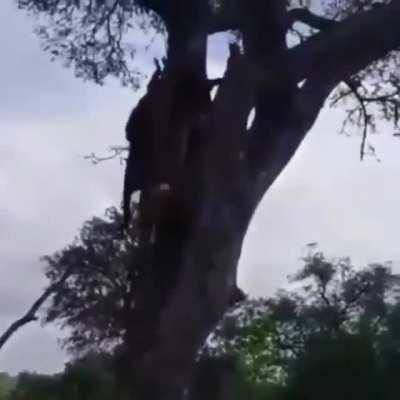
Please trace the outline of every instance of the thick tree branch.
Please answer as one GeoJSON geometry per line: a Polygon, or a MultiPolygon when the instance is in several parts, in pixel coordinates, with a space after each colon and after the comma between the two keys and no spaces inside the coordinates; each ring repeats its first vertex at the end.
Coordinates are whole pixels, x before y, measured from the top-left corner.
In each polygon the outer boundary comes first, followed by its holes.
{"type": "Polygon", "coordinates": [[[42,294],[32,305],[29,309],[23,316],[12,323],[0,337],[0,350],[15,332],[21,328],[29,323],[37,320],[38,318],[36,314],[41,307],[45,302],[68,278],[71,274],[73,268],[68,268],[59,280],[55,283],[49,286],[42,294]]]}
{"type": "Polygon", "coordinates": [[[353,16],[343,22],[338,23],[327,32],[321,32],[307,41],[288,51],[288,58],[277,60],[277,66],[291,65],[291,79],[295,82],[305,81],[304,85],[297,91],[292,100],[293,108],[288,114],[287,122],[274,132],[264,132],[267,126],[261,121],[269,118],[257,109],[255,122],[250,136],[269,135],[268,142],[257,148],[258,158],[262,160],[255,170],[255,182],[256,188],[255,205],[259,202],[264,193],[276,179],[292,157],[308,131],[314,123],[330,92],[342,81],[347,81],[350,77],[369,65],[374,61],[383,57],[400,46],[400,3],[396,1],[389,5],[353,16]],[[366,44],[361,47],[360,43],[366,44]]]}
{"type": "Polygon", "coordinates": [[[167,9],[168,11],[169,2],[164,0],[136,0],[136,2],[139,6],[144,8],[147,10],[152,11],[159,15],[160,17],[164,19],[166,15],[167,9]]]}
{"type": "Polygon", "coordinates": [[[249,154],[249,158],[255,158],[261,161],[252,170],[253,175],[252,177],[254,188],[253,207],[253,211],[261,200],[264,194],[275,181],[294,155],[304,138],[315,122],[323,106],[326,99],[333,88],[333,86],[315,79],[314,82],[306,82],[301,89],[299,89],[293,93],[291,101],[291,110],[287,110],[287,117],[283,126],[277,127],[276,131],[266,132],[266,128],[263,122],[265,116],[261,111],[256,112],[256,118],[249,136],[253,137],[269,135],[269,141],[255,148],[256,154],[249,154]]]}
{"type": "Polygon", "coordinates": [[[297,8],[289,11],[288,16],[289,14],[289,24],[292,25],[296,22],[300,22],[306,24],[312,28],[317,29],[321,31],[325,31],[335,26],[338,22],[334,20],[319,16],[313,13],[305,8],[297,8]]]}
{"type": "MultiPolygon", "coordinates": [[[[215,133],[213,137],[213,144],[210,148],[210,153],[207,158],[209,160],[213,159],[218,165],[217,170],[221,173],[224,168],[227,168],[226,174],[236,174],[232,169],[232,165],[238,165],[239,155],[244,140],[243,137],[246,131],[247,119],[252,107],[254,106],[256,95],[256,89],[263,76],[263,71],[240,54],[239,50],[236,45],[231,45],[229,58],[223,81],[219,88],[213,104],[215,117],[215,133]],[[219,157],[222,150],[224,154],[224,158],[219,157]]],[[[209,174],[213,175],[216,173],[210,170],[209,174]]],[[[210,165],[211,168],[215,168],[215,164],[210,165]]]]}
{"type": "Polygon", "coordinates": [[[214,34],[219,32],[223,32],[237,29],[237,25],[234,21],[229,19],[230,18],[225,18],[225,16],[221,16],[217,15],[210,18],[208,24],[207,30],[209,34],[214,34]]]}
{"type": "Polygon", "coordinates": [[[224,1],[221,6],[211,11],[210,15],[208,19],[208,27],[207,29],[209,34],[230,30],[238,29],[240,25],[240,20],[239,1],[224,1]]]}
{"type": "MultiPolygon", "coordinates": [[[[238,2],[233,2],[231,1],[223,6],[210,16],[208,26],[208,32],[211,34],[223,31],[239,29],[241,25],[241,14],[238,2]]],[[[305,8],[298,8],[290,10],[287,14],[287,27],[291,26],[296,22],[300,22],[320,31],[325,31],[335,26],[339,22],[315,14],[305,8]]]]}
{"type": "Polygon", "coordinates": [[[391,51],[398,49],[400,45],[400,3],[396,1],[389,5],[355,15],[342,22],[339,22],[327,32],[322,32],[314,36],[305,42],[295,47],[289,51],[287,63],[293,67],[293,73],[297,82],[307,79],[312,79],[316,77],[321,80],[335,85],[363,69],[373,62],[384,57],[391,51]]]}

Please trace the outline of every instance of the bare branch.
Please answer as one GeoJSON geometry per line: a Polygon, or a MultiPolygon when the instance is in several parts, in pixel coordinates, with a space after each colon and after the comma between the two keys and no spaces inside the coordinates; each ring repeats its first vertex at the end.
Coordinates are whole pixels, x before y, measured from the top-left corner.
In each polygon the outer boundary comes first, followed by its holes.
{"type": "Polygon", "coordinates": [[[23,316],[12,323],[0,337],[0,350],[15,332],[21,328],[29,323],[37,320],[38,318],[36,314],[40,308],[51,295],[68,279],[72,272],[73,268],[68,268],[59,280],[55,283],[49,286],[42,294],[32,305],[29,309],[23,316]]]}
{"type": "Polygon", "coordinates": [[[126,158],[122,156],[129,151],[129,148],[125,146],[110,146],[109,151],[110,154],[102,157],[97,155],[94,153],[87,155],[83,158],[90,160],[95,165],[100,163],[106,161],[112,160],[118,157],[120,158],[120,162],[122,163],[125,159],[126,158]]]}

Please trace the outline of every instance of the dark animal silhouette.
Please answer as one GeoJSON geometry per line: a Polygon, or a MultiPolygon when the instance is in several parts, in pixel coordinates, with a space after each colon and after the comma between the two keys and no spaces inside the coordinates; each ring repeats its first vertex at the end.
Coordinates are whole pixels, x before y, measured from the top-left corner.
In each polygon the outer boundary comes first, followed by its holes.
{"type": "Polygon", "coordinates": [[[130,204],[131,200],[131,196],[135,191],[142,190],[151,183],[151,161],[153,157],[154,124],[152,120],[151,111],[157,96],[158,87],[160,83],[162,71],[160,65],[156,62],[156,69],[148,85],[148,90],[146,95],[142,97],[130,115],[125,128],[126,136],[130,146],[125,170],[123,196],[124,228],[128,226],[131,216],[131,209],[130,204]]]}
{"type": "MultiPolygon", "coordinates": [[[[126,127],[126,139],[131,143],[125,171],[123,197],[124,229],[126,229],[131,219],[131,196],[136,191],[148,192],[147,199],[151,201],[152,194],[168,193],[176,187],[184,170],[196,157],[202,145],[200,139],[201,131],[206,131],[202,125],[207,120],[211,107],[210,90],[216,85],[220,83],[221,79],[208,80],[195,77],[180,75],[171,76],[166,74],[156,62],[156,69],[149,83],[147,92],[130,114],[126,127]]],[[[145,219],[150,220],[148,215],[145,219]]]]}

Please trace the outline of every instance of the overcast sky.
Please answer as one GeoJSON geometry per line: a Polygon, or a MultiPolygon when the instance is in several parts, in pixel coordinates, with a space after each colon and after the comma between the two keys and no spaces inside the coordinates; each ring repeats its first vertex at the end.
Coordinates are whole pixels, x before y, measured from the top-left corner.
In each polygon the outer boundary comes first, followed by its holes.
{"type": "MultiPolygon", "coordinates": [[[[48,55],[41,51],[37,39],[32,32],[32,20],[16,10],[12,0],[2,0],[0,6],[0,202],[0,333],[24,311],[40,293],[45,284],[39,257],[63,247],[73,239],[82,223],[92,215],[102,214],[107,206],[119,204],[122,184],[122,166],[116,161],[93,166],[83,156],[92,152],[105,153],[110,144],[123,144],[123,128],[130,110],[137,100],[137,95],[113,82],[101,88],[75,79],[71,70],[64,69],[59,62],[51,63],[48,55]]],[[[400,143],[388,129],[371,139],[382,162],[370,158],[360,164],[359,155],[360,136],[347,137],[337,134],[342,115],[340,111],[325,110],[292,161],[262,202],[245,241],[239,272],[239,284],[252,295],[270,294],[285,282],[286,276],[300,266],[299,259],[307,242],[317,241],[327,254],[333,256],[351,256],[356,263],[391,260],[400,261],[400,248],[398,244],[400,191],[400,143]]],[[[66,357],[56,342],[61,334],[55,327],[33,324],[17,333],[0,353],[0,371],[16,373],[22,370],[33,370],[50,373],[62,369],[66,357]]],[[[226,49],[225,42],[220,37],[212,39],[210,70],[216,75],[222,68],[220,61],[226,49]]],[[[146,66],[151,59],[148,54],[139,61],[146,66]]]]}

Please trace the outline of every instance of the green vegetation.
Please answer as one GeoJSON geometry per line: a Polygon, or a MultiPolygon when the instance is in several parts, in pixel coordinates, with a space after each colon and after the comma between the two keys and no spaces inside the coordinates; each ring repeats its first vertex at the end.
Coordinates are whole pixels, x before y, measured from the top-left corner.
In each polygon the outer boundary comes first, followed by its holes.
{"type": "Polygon", "coordinates": [[[17,378],[10,378],[4,374],[12,385],[8,385],[8,390],[0,399],[5,400],[80,400],[96,399],[101,400],[115,399],[115,395],[118,391],[114,380],[114,374],[112,364],[112,356],[107,354],[91,353],[84,357],[66,365],[65,369],[62,374],[48,375],[26,372],[20,373],[17,378]]]}
{"type": "Polygon", "coordinates": [[[1,373],[0,371],[0,400],[2,400],[6,399],[9,394],[13,389],[15,386],[16,382],[16,378],[15,378],[11,376],[6,373],[1,373]]]}
{"type": "MultiPolygon", "coordinates": [[[[191,400],[321,400],[335,400],[339,398],[370,400],[394,400],[398,398],[397,377],[400,373],[400,277],[392,272],[390,264],[374,264],[357,270],[348,259],[329,261],[319,252],[306,256],[303,267],[290,279],[288,288],[269,298],[248,300],[228,312],[200,353],[195,374],[191,384],[191,400]]],[[[131,391],[135,391],[126,361],[129,357],[125,346],[119,345],[108,351],[94,352],[86,348],[86,354],[66,365],[64,372],[53,376],[23,373],[14,379],[5,374],[0,374],[0,400],[105,400],[130,398],[131,391]]],[[[95,297],[96,292],[102,300],[108,291],[98,289],[108,280],[107,271],[103,269],[100,281],[91,287],[94,309],[100,304],[95,297]]],[[[75,272],[73,282],[82,282],[90,276],[85,269],[75,272]]],[[[90,312],[81,327],[90,329],[90,312]]],[[[61,263],[54,263],[49,271],[54,273],[58,266],[66,267],[61,263]]],[[[63,319],[65,315],[59,307],[59,317],[63,319]]],[[[95,227],[104,226],[104,222],[99,220],[95,227]]],[[[65,293],[66,287],[62,287],[59,293],[65,293]]],[[[69,303],[58,302],[58,307],[69,303]]],[[[107,320],[107,313],[101,317],[107,320]]],[[[96,327],[97,321],[92,319],[96,327]]]]}
{"type": "Polygon", "coordinates": [[[212,340],[213,344],[202,353],[210,357],[225,357],[229,354],[236,357],[236,381],[240,383],[237,393],[238,398],[270,399],[275,400],[332,400],[340,398],[393,400],[398,398],[397,376],[400,372],[400,304],[399,300],[400,280],[398,275],[393,274],[389,265],[374,264],[361,269],[354,268],[348,259],[329,261],[319,252],[305,258],[303,267],[291,280],[291,288],[280,292],[273,298],[250,301],[228,315],[217,329],[212,340]]]}

